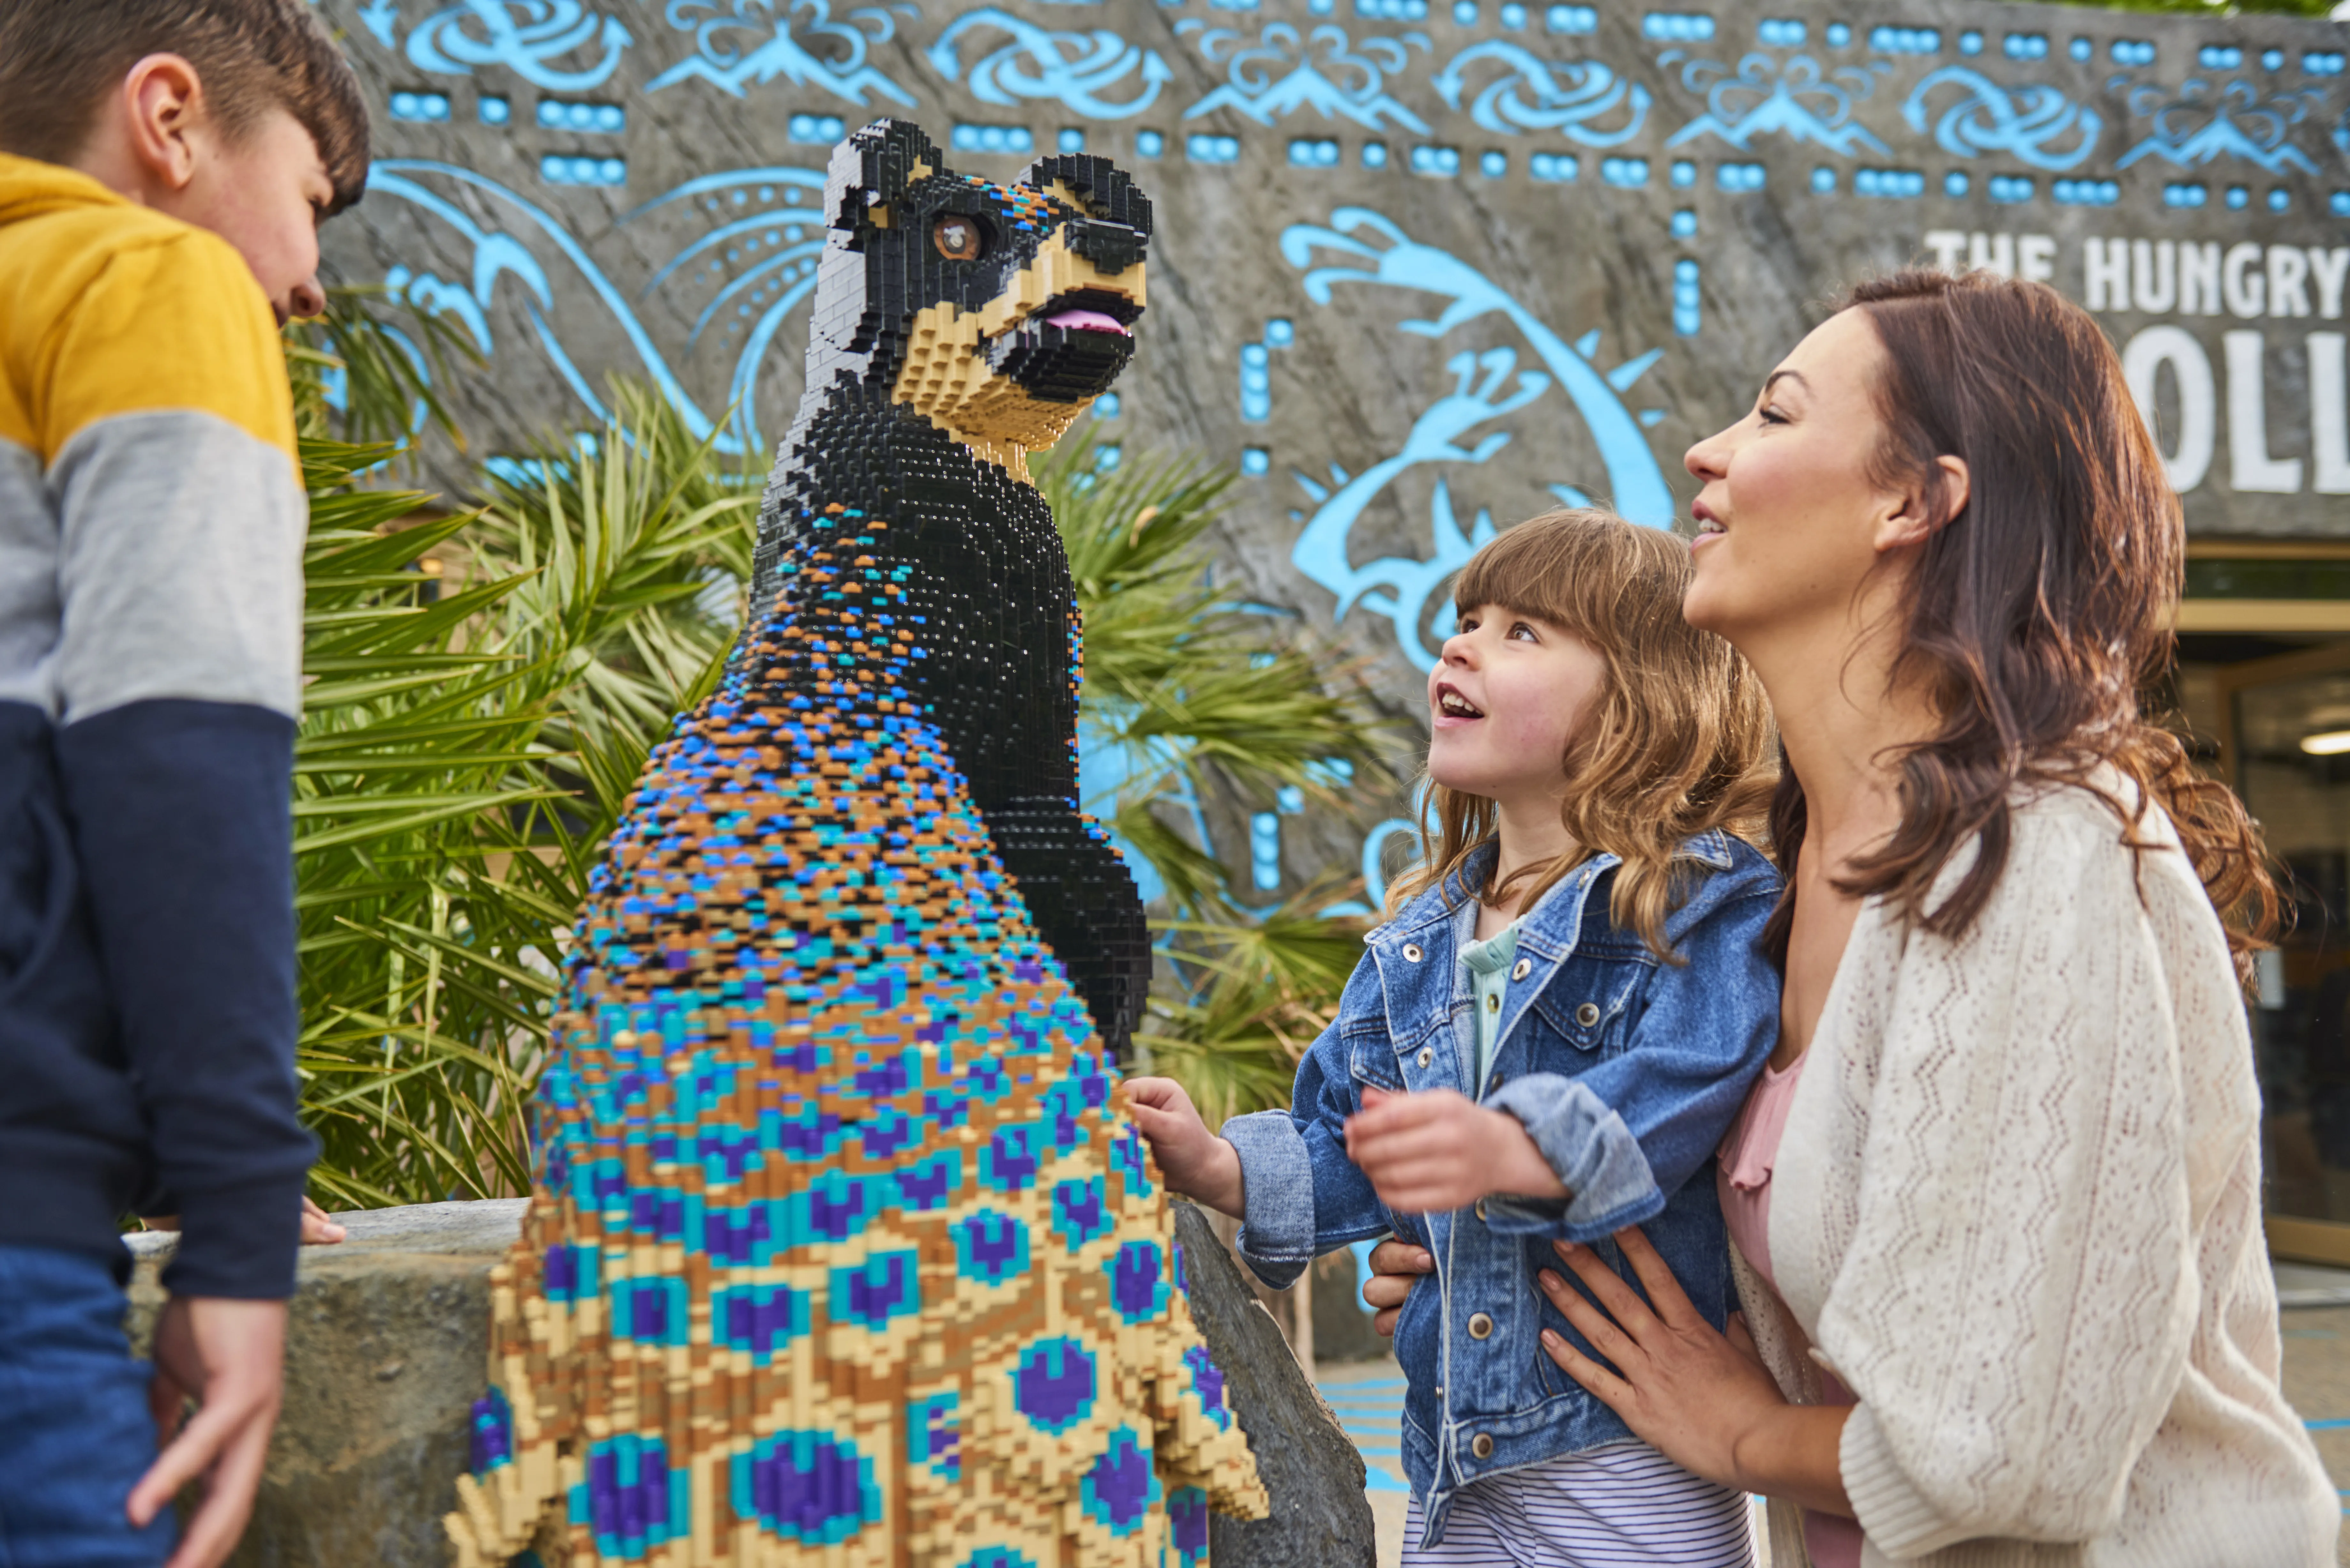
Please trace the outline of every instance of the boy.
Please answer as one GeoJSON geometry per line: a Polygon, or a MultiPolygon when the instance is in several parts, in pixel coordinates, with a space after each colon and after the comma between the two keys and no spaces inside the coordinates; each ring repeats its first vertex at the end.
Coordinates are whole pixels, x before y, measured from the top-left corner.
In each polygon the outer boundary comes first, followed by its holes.
{"type": "Polygon", "coordinates": [[[172,1552],[172,1496],[199,1476],[207,1485],[172,1568],[212,1568],[233,1548],[248,1514],[279,1398],[285,1316],[312,1140],[296,1118],[290,765],[299,701],[300,565],[307,519],[276,319],[318,311],[317,222],[359,198],[367,173],[367,118],[355,78],[301,0],[8,0],[0,6],[0,1563],[152,1567],[172,1552]],[[183,1229],[150,1373],[125,1348],[118,1216],[131,1209],[180,1214],[183,1229]],[[174,1437],[185,1396],[202,1407],[174,1437]]]}

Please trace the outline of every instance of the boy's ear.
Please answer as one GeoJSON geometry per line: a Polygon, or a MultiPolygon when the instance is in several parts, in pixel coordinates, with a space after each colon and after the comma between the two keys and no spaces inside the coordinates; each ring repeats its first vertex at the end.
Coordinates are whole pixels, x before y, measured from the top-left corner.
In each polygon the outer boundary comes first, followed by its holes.
{"type": "Polygon", "coordinates": [[[897,205],[912,182],[944,171],[943,158],[920,128],[908,121],[884,118],[861,128],[835,149],[827,170],[827,209],[830,227],[851,234],[890,226],[897,205]]]}
{"type": "Polygon", "coordinates": [[[186,187],[193,175],[195,158],[187,137],[204,110],[202,85],[192,64],[176,54],[160,53],[140,59],[121,84],[120,102],[128,116],[128,149],[149,179],[173,193],[186,187]]]}

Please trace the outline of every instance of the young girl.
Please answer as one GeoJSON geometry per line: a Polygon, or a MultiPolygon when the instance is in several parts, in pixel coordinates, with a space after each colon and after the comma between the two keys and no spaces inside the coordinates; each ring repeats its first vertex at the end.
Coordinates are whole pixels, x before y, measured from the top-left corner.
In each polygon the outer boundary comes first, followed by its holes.
{"type": "Polygon", "coordinates": [[[1395,1338],[1409,1385],[1402,1455],[1414,1490],[1407,1563],[1738,1565],[1751,1562],[1743,1497],[1668,1461],[1541,1355],[1541,1334],[1570,1326],[1534,1287],[1555,1238],[1581,1241],[1620,1268],[1610,1232],[1640,1222],[1719,1329],[1735,1300],[1710,1158],[1775,1041],[1779,977],[1758,946],[1781,886],[1769,862],[1741,836],[1757,827],[1771,788],[1768,723],[1755,680],[1724,642],[1688,627],[1678,611],[1690,567],[1682,541],[1597,512],[1574,510],[1521,524],[1476,554],[1456,582],[1459,625],[1429,683],[1432,830],[1425,864],[1398,885],[1330,1026],[1300,1065],[1291,1110],[1234,1118],[1215,1137],[1170,1079],[1130,1080],[1132,1109],[1170,1187],[1243,1220],[1239,1251],[1268,1285],[1288,1285],[1315,1255],[1391,1231],[1431,1252],[1437,1278],[1410,1296],[1395,1338]]]}

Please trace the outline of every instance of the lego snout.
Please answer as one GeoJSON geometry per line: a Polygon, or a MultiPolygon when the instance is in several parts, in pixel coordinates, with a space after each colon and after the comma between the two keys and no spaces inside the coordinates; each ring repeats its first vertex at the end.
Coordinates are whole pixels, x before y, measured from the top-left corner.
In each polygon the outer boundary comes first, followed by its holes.
{"type": "Polygon", "coordinates": [[[1132,327],[1146,307],[1141,238],[1122,225],[1077,221],[1062,225],[1009,280],[1009,286],[975,310],[947,300],[923,308],[910,322],[907,351],[891,394],[973,447],[1035,449],[1055,442],[1084,409],[1113,383],[1133,353],[1132,327]]]}

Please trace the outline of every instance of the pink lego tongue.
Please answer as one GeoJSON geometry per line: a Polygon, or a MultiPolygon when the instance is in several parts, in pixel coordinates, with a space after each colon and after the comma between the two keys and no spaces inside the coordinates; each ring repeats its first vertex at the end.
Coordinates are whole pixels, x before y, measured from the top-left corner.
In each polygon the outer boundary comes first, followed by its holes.
{"type": "Polygon", "coordinates": [[[1104,313],[1081,309],[1074,309],[1057,313],[1045,318],[1046,323],[1065,329],[1109,332],[1121,336],[1130,336],[1128,329],[1113,317],[1104,313]]]}

